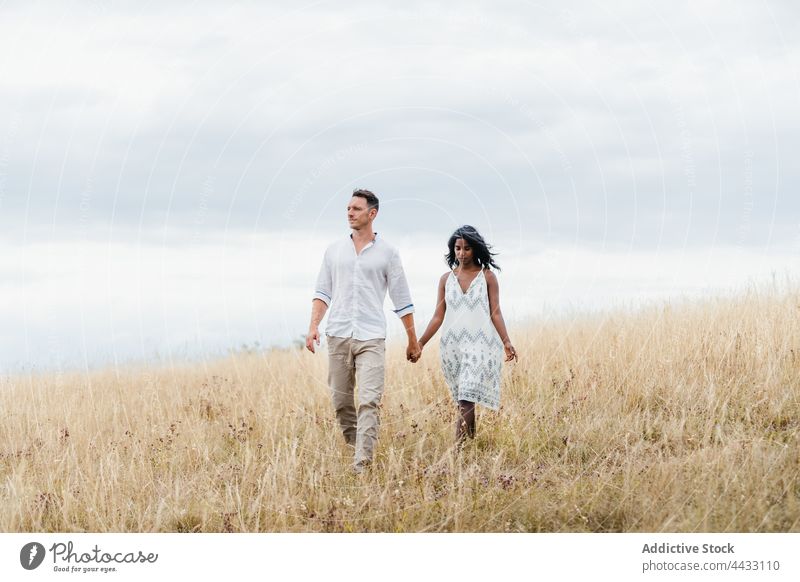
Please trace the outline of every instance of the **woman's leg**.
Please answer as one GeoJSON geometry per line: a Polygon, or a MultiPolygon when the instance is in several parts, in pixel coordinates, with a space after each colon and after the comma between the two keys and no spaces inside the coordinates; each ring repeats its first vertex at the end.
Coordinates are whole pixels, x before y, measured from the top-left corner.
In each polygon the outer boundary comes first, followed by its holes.
{"type": "Polygon", "coordinates": [[[475,409],[475,403],[464,400],[458,400],[459,405],[456,429],[456,439],[457,443],[462,443],[466,437],[474,438],[476,430],[475,409]]]}

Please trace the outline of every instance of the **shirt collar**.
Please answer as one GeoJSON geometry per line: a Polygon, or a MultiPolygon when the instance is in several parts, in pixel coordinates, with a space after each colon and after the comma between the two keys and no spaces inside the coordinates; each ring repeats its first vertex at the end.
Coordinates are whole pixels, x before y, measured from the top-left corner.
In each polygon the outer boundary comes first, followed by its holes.
{"type": "MultiPolygon", "coordinates": [[[[378,238],[378,231],[374,232],[374,236],[372,240],[369,244],[376,242],[378,238]]],[[[353,235],[354,234],[350,233],[349,237],[352,242],[353,239],[353,235]]]]}

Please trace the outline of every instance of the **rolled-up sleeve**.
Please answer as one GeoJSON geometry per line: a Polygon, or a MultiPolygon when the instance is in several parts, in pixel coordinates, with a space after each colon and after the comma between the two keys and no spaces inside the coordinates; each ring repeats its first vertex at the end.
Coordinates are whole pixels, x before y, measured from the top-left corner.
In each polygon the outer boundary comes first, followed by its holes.
{"type": "Polygon", "coordinates": [[[388,271],[388,292],[391,300],[394,306],[394,311],[400,318],[414,312],[414,307],[406,277],[403,268],[399,253],[395,250],[392,255],[388,271]]]}
{"type": "Polygon", "coordinates": [[[329,306],[332,300],[332,296],[333,292],[332,287],[332,280],[331,267],[329,257],[329,252],[326,251],[318,276],[315,288],[314,299],[320,299],[329,306]]]}

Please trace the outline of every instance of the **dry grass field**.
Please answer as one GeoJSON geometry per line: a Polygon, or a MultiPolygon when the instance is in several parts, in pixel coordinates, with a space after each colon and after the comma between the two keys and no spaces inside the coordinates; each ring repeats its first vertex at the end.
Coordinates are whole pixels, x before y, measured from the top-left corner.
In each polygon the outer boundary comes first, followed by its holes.
{"type": "Polygon", "coordinates": [[[218,361],[159,368],[123,368],[85,374],[58,374],[5,378],[0,385],[0,527],[2,531],[94,532],[421,531],[672,532],[800,532],[800,293],[752,292],[735,299],[670,305],[511,329],[521,361],[504,369],[503,406],[497,414],[480,409],[477,438],[457,454],[452,447],[454,409],[439,369],[435,341],[416,366],[405,362],[401,341],[390,345],[380,438],[375,467],[367,475],[354,475],[327,397],[325,350],[315,356],[297,349],[237,354],[218,361]]]}

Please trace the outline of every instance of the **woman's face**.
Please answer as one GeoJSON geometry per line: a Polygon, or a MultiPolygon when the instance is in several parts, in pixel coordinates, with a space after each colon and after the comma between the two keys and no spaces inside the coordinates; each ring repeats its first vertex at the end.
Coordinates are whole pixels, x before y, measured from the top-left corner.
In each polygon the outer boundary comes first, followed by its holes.
{"type": "Polygon", "coordinates": [[[473,260],[473,251],[469,243],[464,239],[460,238],[455,240],[454,249],[455,255],[458,262],[462,267],[471,265],[473,260]]]}

